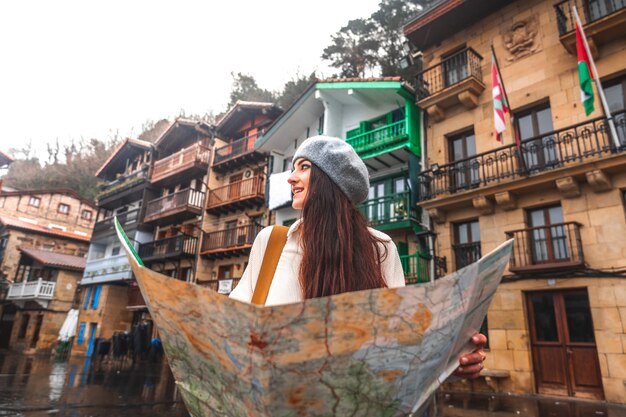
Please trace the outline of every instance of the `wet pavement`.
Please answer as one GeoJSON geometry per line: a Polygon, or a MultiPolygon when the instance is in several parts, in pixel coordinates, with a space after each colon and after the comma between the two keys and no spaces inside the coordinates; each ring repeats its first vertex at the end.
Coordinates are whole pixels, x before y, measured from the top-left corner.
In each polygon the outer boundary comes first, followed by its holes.
{"type": "Polygon", "coordinates": [[[146,417],[150,416],[189,417],[176,391],[176,387],[170,371],[166,364],[142,363],[134,365],[130,362],[115,361],[108,363],[104,363],[82,358],[72,358],[66,362],[56,362],[48,357],[0,354],[0,416],[48,417],[52,416],[57,417],[146,417]]]}
{"type": "MultiPolygon", "coordinates": [[[[82,358],[73,358],[66,362],[56,362],[48,357],[0,354],[0,416],[47,417],[146,417],[151,416],[188,417],[185,407],[177,393],[173,378],[166,363],[138,363],[133,365],[130,361],[97,362],[82,358]]],[[[456,393],[438,393],[436,417],[512,417],[516,416],[549,417],[626,417],[626,407],[597,401],[581,401],[546,397],[456,393]]]]}

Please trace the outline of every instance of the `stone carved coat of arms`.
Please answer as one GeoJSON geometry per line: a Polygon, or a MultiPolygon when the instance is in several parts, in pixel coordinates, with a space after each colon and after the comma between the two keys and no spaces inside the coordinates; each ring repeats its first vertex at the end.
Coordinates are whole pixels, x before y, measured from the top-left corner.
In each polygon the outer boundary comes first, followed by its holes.
{"type": "Polygon", "coordinates": [[[527,19],[514,22],[509,28],[504,35],[504,40],[505,46],[510,55],[507,58],[508,61],[514,61],[534,53],[539,49],[538,35],[538,25],[536,19],[531,17],[527,19]]]}

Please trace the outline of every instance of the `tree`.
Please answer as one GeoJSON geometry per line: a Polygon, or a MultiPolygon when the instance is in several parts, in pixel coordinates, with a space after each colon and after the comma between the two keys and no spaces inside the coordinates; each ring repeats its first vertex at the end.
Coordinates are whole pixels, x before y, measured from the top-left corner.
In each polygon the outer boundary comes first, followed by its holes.
{"type": "Polygon", "coordinates": [[[340,70],[339,77],[365,77],[366,70],[370,70],[377,62],[377,53],[380,45],[375,36],[376,27],[371,19],[356,19],[350,21],[333,36],[331,45],[325,48],[322,55],[323,59],[331,61],[330,65],[340,70]]]}
{"type": "Polygon", "coordinates": [[[315,71],[308,76],[302,76],[298,73],[287,82],[285,84],[281,93],[276,100],[276,104],[281,108],[285,110],[301,95],[312,82],[316,80],[315,71]]]}
{"type": "Polygon", "coordinates": [[[156,122],[152,120],[148,120],[142,124],[142,132],[137,136],[137,140],[138,139],[153,143],[160,137],[162,133],[166,131],[170,127],[170,122],[166,119],[162,119],[156,122]]]}
{"type": "Polygon", "coordinates": [[[254,77],[250,75],[238,72],[237,74],[231,73],[233,80],[228,107],[232,107],[238,100],[248,101],[269,102],[274,102],[276,97],[273,92],[259,87],[254,77]]]}
{"type": "Polygon", "coordinates": [[[346,77],[363,77],[366,69],[382,76],[392,76],[400,74],[400,60],[404,54],[402,47],[404,40],[402,29],[409,19],[439,0],[382,0],[379,4],[379,9],[368,18],[352,20],[336,34],[332,38],[332,44],[325,49],[322,58],[329,61],[331,66],[341,69],[339,76],[346,77]]]}

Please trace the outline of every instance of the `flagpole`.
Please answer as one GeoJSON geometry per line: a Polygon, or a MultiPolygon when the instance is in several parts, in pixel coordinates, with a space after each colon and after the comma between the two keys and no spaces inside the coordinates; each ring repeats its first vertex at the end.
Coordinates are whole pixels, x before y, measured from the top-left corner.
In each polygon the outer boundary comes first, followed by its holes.
{"type": "Polygon", "coordinates": [[[518,131],[515,123],[510,101],[507,94],[499,64],[492,42],[490,46],[493,58],[496,65],[496,68],[499,75],[499,81],[501,85],[503,94],[508,107],[509,120],[511,125],[513,136],[519,155],[520,166],[523,171],[526,172],[526,164],[521,151],[521,141],[518,135],[518,131]]]}
{"type": "Polygon", "coordinates": [[[578,14],[576,6],[572,6],[572,8],[576,21],[581,33],[583,41],[583,45],[587,54],[596,83],[596,85],[604,113],[609,125],[609,129],[615,145],[617,150],[622,146],[619,140],[612,116],[608,106],[595,63],[588,45],[586,36],[584,32],[583,26],[578,14]]]}

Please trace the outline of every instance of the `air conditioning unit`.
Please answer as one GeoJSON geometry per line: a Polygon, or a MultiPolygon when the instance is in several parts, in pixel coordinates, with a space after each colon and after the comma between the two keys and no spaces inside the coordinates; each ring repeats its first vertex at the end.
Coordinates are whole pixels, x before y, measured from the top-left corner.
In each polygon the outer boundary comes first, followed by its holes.
{"type": "Polygon", "coordinates": [[[244,172],[244,178],[251,178],[253,174],[253,171],[249,169],[245,171],[244,172]]]}

